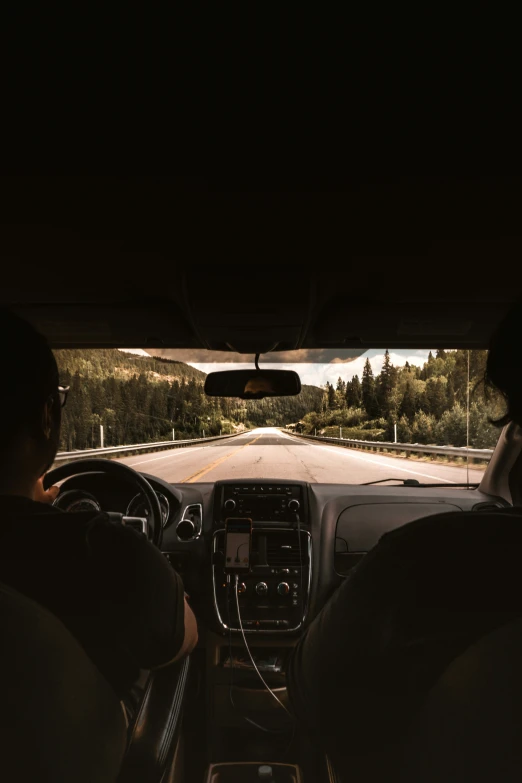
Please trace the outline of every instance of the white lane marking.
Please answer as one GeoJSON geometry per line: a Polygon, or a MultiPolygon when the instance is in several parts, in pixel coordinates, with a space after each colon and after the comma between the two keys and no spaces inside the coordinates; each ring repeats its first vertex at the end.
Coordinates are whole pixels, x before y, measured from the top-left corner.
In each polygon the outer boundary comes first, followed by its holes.
{"type": "Polygon", "coordinates": [[[314,443],[314,447],[323,449],[331,453],[339,452],[351,458],[359,459],[363,461],[389,468],[391,473],[396,470],[409,473],[420,476],[433,479],[438,482],[442,482],[452,484],[456,483],[454,481],[445,479],[439,476],[435,476],[399,467],[395,465],[391,466],[387,463],[370,458],[364,457],[358,454],[348,453],[345,451],[340,452],[339,447],[332,447],[320,446],[314,443]]]}
{"type": "MultiPolygon", "coordinates": [[[[289,440],[293,441],[291,442],[302,444],[303,442],[304,441],[293,437],[286,433],[280,432],[278,434],[289,440]]],[[[308,445],[314,445],[316,444],[310,443],[305,444],[308,445]]]]}
{"type": "Polygon", "coordinates": [[[207,447],[198,447],[194,448],[189,446],[188,448],[184,448],[176,449],[176,454],[170,453],[166,455],[159,457],[153,458],[138,462],[129,464],[129,466],[133,467],[136,465],[145,464],[145,463],[159,460],[168,458],[177,455],[181,453],[187,453],[190,449],[190,452],[194,452],[202,449],[207,447]]]}

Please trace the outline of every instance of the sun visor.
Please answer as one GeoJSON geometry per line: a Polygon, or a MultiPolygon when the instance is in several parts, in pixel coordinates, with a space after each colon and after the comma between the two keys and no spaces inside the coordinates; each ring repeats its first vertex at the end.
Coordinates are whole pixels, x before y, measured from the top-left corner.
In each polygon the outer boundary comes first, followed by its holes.
{"type": "Polygon", "coordinates": [[[180,310],[172,304],[165,306],[124,303],[95,305],[85,304],[47,306],[43,305],[21,305],[13,307],[12,310],[31,323],[46,336],[52,346],[56,348],[79,347],[160,347],[181,348],[200,347],[198,342],[180,310]]]}
{"type": "Polygon", "coordinates": [[[360,346],[397,348],[406,347],[432,348],[440,344],[447,348],[487,348],[493,330],[506,312],[506,304],[497,302],[470,303],[466,302],[409,302],[398,299],[393,302],[376,301],[368,303],[351,305],[346,301],[329,302],[317,319],[312,330],[313,338],[318,345],[342,347],[360,346]]]}

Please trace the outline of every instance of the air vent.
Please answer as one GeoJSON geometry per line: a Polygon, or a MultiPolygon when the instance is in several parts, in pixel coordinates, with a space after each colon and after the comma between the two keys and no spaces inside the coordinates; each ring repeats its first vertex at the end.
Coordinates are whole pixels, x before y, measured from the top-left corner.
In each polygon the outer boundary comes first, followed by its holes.
{"type": "Polygon", "coordinates": [[[299,542],[297,531],[293,532],[286,532],[276,533],[275,531],[266,533],[267,539],[267,561],[269,566],[276,567],[280,565],[287,566],[291,566],[308,565],[308,543],[306,533],[301,532],[301,551],[300,553],[299,542]]]}
{"type": "Polygon", "coordinates": [[[193,540],[201,535],[202,527],[202,504],[191,504],[184,509],[182,517],[176,528],[176,532],[179,539],[184,542],[193,540]]]}
{"type": "Polygon", "coordinates": [[[508,508],[512,506],[507,501],[499,500],[497,501],[486,501],[476,504],[472,507],[472,511],[494,511],[499,509],[508,508]]]}

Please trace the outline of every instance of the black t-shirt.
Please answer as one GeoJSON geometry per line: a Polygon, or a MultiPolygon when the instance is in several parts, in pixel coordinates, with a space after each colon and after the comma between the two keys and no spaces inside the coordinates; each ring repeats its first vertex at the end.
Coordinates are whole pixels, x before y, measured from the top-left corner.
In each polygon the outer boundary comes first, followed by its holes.
{"type": "Polygon", "coordinates": [[[182,581],[161,553],[140,532],[110,521],[106,515],[87,512],[68,513],[23,497],[0,496],[0,580],[41,604],[57,615],[82,645],[92,660],[123,700],[141,671],[167,663],[180,650],[184,637],[184,593],[182,581]]]}
{"type": "Polygon", "coordinates": [[[355,782],[370,780],[395,780],[389,759],[400,752],[400,744],[427,694],[449,663],[477,640],[499,626],[522,615],[522,508],[491,513],[447,513],[415,521],[386,534],[337,590],[309,626],[293,652],[287,670],[287,686],[292,709],[331,758],[343,778],[355,782]]]}

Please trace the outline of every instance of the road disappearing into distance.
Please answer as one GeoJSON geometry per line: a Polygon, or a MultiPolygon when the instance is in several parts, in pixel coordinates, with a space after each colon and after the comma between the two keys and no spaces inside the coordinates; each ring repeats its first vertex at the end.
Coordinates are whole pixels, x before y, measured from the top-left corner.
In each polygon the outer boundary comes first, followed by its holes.
{"type": "MultiPolygon", "coordinates": [[[[449,484],[467,481],[466,466],[458,467],[432,462],[394,457],[373,452],[350,449],[296,438],[277,429],[259,428],[238,437],[191,447],[125,457],[120,460],[141,472],[148,473],[172,483],[211,482],[224,479],[252,479],[279,478],[283,480],[302,480],[313,483],[356,484],[388,478],[415,479],[422,483],[436,483],[449,484]]],[[[479,483],[486,468],[470,468],[469,479],[471,483],[479,483]]]]}

